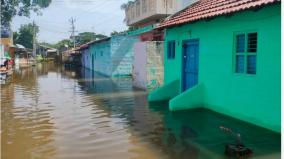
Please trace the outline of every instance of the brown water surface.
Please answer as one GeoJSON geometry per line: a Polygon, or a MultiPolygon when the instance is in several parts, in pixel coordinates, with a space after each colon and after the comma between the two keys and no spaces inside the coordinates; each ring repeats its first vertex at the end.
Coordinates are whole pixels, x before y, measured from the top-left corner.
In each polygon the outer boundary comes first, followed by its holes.
{"type": "Polygon", "coordinates": [[[177,159],[181,158],[198,159],[218,159],[227,158],[224,154],[224,147],[226,143],[235,143],[234,137],[219,131],[219,125],[225,125],[242,134],[244,143],[255,151],[251,158],[280,158],[280,134],[276,133],[203,109],[175,112],[168,112],[168,102],[147,103],[147,92],[132,88],[132,78],[120,78],[110,79],[85,69],[78,69],[74,70],[51,64],[39,64],[38,66],[16,70],[7,84],[1,85],[1,158],[7,159],[115,159],[145,159],[168,158],[177,159]]]}

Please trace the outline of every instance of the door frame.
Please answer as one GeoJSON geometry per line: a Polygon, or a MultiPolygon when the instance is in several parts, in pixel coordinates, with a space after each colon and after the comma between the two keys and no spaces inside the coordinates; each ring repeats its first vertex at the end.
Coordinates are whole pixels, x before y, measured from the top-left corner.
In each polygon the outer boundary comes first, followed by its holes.
{"type": "MultiPolygon", "coordinates": [[[[187,43],[198,43],[198,65],[199,65],[199,51],[200,42],[199,38],[193,38],[195,39],[190,39],[182,40],[182,51],[181,56],[182,54],[181,59],[182,64],[181,67],[182,65],[181,72],[181,92],[184,92],[188,89],[185,89],[185,80],[184,82],[185,77],[185,73],[184,69],[185,63],[185,57],[184,59],[185,53],[185,48],[187,47],[185,47],[187,43]]],[[[198,77],[199,73],[199,67],[200,66],[198,66],[197,75],[198,77]]]]}

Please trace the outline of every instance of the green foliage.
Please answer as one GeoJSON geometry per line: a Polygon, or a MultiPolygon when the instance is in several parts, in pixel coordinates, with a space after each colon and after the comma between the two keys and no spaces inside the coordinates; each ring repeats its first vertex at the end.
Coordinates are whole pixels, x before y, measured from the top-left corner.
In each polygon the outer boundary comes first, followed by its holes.
{"type": "MultiPolygon", "coordinates": [[[[107,37],[107,36],[101,34],[97,34],[93,32],[82,32],[84,33],[79,33],[76,37],[76,45],[79,46],[87,43],[91,41],[101,39],[107,37]]],[[[43,44],[43,45],[58,49],[60,52],[68,49],[73,47],[73,43],[71,39],[64,39],[60,41],[53,45],[49,44],[43,44]]]]}
{"type": "Polygon", "coordinates": [[[84,33],[79,33],[77,37],[76,35],[76,44],[79,45],[85,44],[91,41],[104,38],[108,36],[106,36],[101,34],[97,34],[93,32],[82,32],[84,33]]]}
{"type": "Polygon", "coordinates": [[[55,44],[51,44],[46,42],[42,42],[38,44],[44,46],[51,48],[55,48],[55,44]]]}
{"type": "Polygon", "coordinates": [[[13,40],[15,44],[19,36],[18,32],[13,32],[13,40]]]}
{"type": "Polygon", "coordinates": [[[96,40],[105,38],[108,37],[102,34],[96,34],[96,40]]]}
{"type": "Polygon", "coordinates": [[[129,8],[128,7],[134,3],[134,2],[130,0],[131,1],[127,1],[129,2],[124,3],[120,6],[121,10],[125,10],[129,8]]]}
{"type": "Polygon", "coordinates": [[[131,26],[129,26],[127,30],[121,31],[120,32],[116,31],[111,32],[111,36],[113,36],[121,34],[125,34],[130,31],[136,30],[138,28],[131,26]]]}
{"type": "Polygon", "coordinates": [[[88,42],[96,39],[96,34],[92,32],[82,32],[84,33],[79,33],[77,37],[76,38],[76,44],[80,45],[84,44],[88,42]]]}
{"type": "Polygon", "coordinates": [[[111,36],[118,35],[120,33],[116,31],[112,31],[114,32],[111,32],[111,36]]]}
{"type": "Polygon", "coordinates": [[[69,39],[64,39],[58,42],[58,43],[54,45],[54,49],[55,48],[61,51],[62,50],[66,50],[68,48],[72,47],[72,41],[69,39]]]}
{"type": "Polygon", "coordinates": [[[1,25],[8,26],[12,20],[13,17],[16,16],[16,15],[29,17],[30,15],[30,11],[32,11],[38,14],[40,14],[40,9],[42,9],[48,7],[51,3],[52,0],[1,0],[1,25]]]}
{"type": "Polygon", "coordinates": [[[127,33],[128,30],[124,30],[126,31],[121,31],[119,32],[115,31],[111,32],[111,36],[120,35],[118,34],[123,34],[127,33]]]}
{"type": "Polygon", "coordinates": [[[22,25],[20,28],[18,33],[14,32],[13,34],[17,37],[14,37],[14,43],[23,45],[24,46],[27,48],[32,48],[33,46],[33,38],[34,30],[36,35],[39,31],[39,27],[35,24],[30,23],[28,24],[22,25]]]}

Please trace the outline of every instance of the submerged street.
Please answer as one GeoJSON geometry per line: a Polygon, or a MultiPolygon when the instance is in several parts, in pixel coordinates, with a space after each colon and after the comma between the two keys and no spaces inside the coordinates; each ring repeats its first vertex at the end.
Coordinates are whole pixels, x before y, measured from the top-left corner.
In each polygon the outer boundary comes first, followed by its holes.
{"type": "Polygon", "coordinates": [[[223,154],[226,143],[235,143],[235,137],[231,134],[220,130],[220,126],[227,127],[242,135],[242,142],[253,150],[253,155],[249,158],[280,158],[280,134],[258,127],[203,109],[175,112],[169,112],[167,102],[153,103],[149,104],[147,100],[147,92],[133,88],[131,78],[118,78],[110,79],[99,75],[86,69],[67,69],[60,65],[41,63],[34,67],[15,69],[14,73],[5,85],[1,85],[1,143],[2,151],[1,158],[6,159],[61,159],[70,158],[79,159],[130,158],[141,159],[164,158],[181,159],[185,158],[196,159],[217,159],[228,158],[223,154]]]}

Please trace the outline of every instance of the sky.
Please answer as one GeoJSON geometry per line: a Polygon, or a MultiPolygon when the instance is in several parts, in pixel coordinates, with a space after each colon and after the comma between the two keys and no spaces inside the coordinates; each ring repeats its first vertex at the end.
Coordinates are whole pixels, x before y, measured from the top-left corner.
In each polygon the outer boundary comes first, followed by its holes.
{"type": "Polygon", "coordinates": [[[129,0],[53,0],[49,7],[42,10],[40,16],[33,13],[31,14],[30,18],[15,16],[12,22],[12,30],[17,32],[21,25],[34,22],[39,26],[40,31],[37,38],[39,42],[55,43],[59,41],[70,37],[71,24],[68,20],[72,17],[76,20],[75,23],[77,34],[81,32],[94,32],[100,34],[110,35],[111,31],[122,31],[127,29],[127,27],[123,20],[125,17],[124,11],[120,9],[121,5],[129,0]]]}

